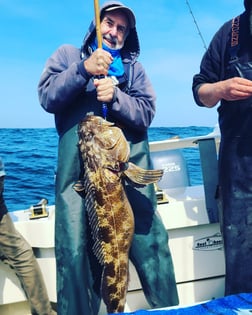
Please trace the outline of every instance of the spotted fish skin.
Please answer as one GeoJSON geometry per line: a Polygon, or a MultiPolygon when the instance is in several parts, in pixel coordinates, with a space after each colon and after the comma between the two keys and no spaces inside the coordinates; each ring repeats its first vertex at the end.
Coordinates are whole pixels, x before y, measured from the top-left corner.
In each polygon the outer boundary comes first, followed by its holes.
{"type": "Polygon", "coordinates": [[[79,125],[79,147],[83,161],[84,173],[82,179],[75,184],[74,188],[84,198],[94,241],[93,251],[103,268],[101,283],[101,293],[103,300],[106,305],[108,313],[114,313],[123,312],[125,304],[129,278],[129,252],[134,232],[134,219],[133,212],[125,192],[122,182],[122,176],[132,176],[132,181],[138,182],[138,184],[144,184],[155,181],[162,176],[162,172],[157,173],[140,169],[128,162],[130,151],[129,145],[120,129],[113,124],[105,120],[98,116],[88,115],[79,125]]]}

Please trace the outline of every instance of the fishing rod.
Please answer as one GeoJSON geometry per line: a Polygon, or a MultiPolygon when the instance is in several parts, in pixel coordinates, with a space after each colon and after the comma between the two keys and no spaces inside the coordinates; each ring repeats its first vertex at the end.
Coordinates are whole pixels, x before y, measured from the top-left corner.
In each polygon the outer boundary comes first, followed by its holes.
{"type": "Polygon", "coordinates": [[[99,0],[94,0],[94,4],[95,18],[96,33],[98,45],[98,48],[102,48],[102,38],[101,34],[100,19],[100,15],[99,0]]]}
{"type": "Polygon", "coordinates": [[[198,31],[198,33],[202,41],[203,45],[206,51],[207,49],[207,47],[204,39],[199,27],[195,17],[193,13],[190,5],[188,0],[185,0],[186,3],[189,9],[189,11],[192,16],[194,22],[198,31]]]}
{"type": "MultiPolygon", "coordinates": [[[[98,48],[102,48],[102,39],[100,21],[100,15],[99,0],[94,0],[94,4],[95,18],[95,22],[96,32],[97,42],[98,48]]],[[[105,120],[106,120],[108,108],[106,103],[102,103],[102,114],[105,120]]]]}

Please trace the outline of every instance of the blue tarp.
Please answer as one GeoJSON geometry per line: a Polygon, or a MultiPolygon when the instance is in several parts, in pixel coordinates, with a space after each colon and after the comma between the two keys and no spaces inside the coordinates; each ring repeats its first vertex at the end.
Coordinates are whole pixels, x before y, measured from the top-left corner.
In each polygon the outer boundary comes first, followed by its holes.
{"type": "Polygon", "coordinates": [[[241,293],[243,294],[231,295],[226,297],[213,300],[206,302],[202,304],[198,304],[193,306],[178,308],[167,310],[153,310],[149,311],[145,310],[139,310],[134,312],[128,313],[119,313],[122,315],[211,315],[215,314],[224,315],[252,315],[252,293],[241,293]]]}

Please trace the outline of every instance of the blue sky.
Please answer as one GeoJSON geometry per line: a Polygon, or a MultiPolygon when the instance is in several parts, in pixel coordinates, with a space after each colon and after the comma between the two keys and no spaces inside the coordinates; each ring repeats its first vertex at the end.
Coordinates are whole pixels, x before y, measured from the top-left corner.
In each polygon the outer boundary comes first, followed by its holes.
{"type": "MultiPolygon", "coordinates": [[[[68,43],[79,47],[90,23],[94,15],[94,6],[92,0],[54,0],[50,1],[40,0],[0,0],[0,20],[1,25],[0,38],[1,42],[0,75],[1,97],[0,128],[54,127],[53,115],[45,112],[39,105],[37,93],[37,84],[46,60],[61,44],[68,43]]],[[[198,125],[199,126],[214,126],[217,121],[216,107],[212,109],[201,108],[195,105],[191,93],[192,76],[198,72],[201,58],[205,51],[204,46],[188,7],[186,0],[157,0],[153,1],[133,0],[127,0],[123,2],[134,10],[137,20],[137,29],[140,40],[141,54],[139,58],[152,82],[157,95],[157,111],[152,126],[165,126],[169,127],[198,125]]],[[[227,20],[241,13],[244,9],[242,0],[189,0],[190,5],[204,39],[207,45],[218,28],[227,20]]]]}

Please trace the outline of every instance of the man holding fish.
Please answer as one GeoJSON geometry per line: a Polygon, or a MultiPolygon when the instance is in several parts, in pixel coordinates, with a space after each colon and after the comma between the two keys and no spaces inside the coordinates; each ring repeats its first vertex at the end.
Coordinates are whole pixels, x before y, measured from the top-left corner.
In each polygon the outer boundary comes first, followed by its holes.
{"type": "MultiPolygon", "coordinates": [[[[85,162],[89,162],[89,175],[91,169],[94,179],[97,174],[93,171],[98,159],[94,147],[95,140],[100,139],[97,143],[107,148],[114,146],[114,133],[120,139],[119,133],[111,131],[119,127],[127,141],[129,146],[129,161],[107,162],[106,178],[113,174],[107,175],[109,170],[115,174],[127,172],[128,165],[135,165],[146,170],[151,169],[151,164],[147,132],[155,113],[155,93],[142,65],[137,61],[140,51],[135,16],[131,9],[116,1],[108,1],[100,8],[100,26],[102,41],[102,48],[99,47],[99,39],[93,20],[84,39],[81,49],[68,45],[63,45],[48,59],[40,80],[38,89],[40,102],[45,110],[55,115],[56,128],[59,135],[58,163],[56,181],[56,225],[55,229],[56,241],[55,245],[57,266],[57,282],[58,314],[62,315],[75,314],[96,315],[99,311],[101,299],[106,293],[106,287],[102,286],[103,269],[93,251],[94,243],[93,217],[87,218],[87,209],[92,201],[88,200],[90,182],[86,178],[86,167],[85,162]],[[87,122],[83,132],[81,123],[88,114],[91,118],[87,122]],[[84,149],[78,146],[80,132],[83,136],[84,149]],[[111,139],[108,138],[109,133],[102,128],[108,124],[111,139]],[[93,131],[88,126],[97,121],[93,131]],[[86,191],[81,197],[76,191],[76,186],[78,191],[86,191]],[[82,160],[81,155],[85,149],[87,153],[82,160]],[[83,184],[76,184],[80,179],[83,184]]],[[[124,188],[134,216],[134,232],[129,251],[129,257],[136,268],[147,300],[151,307],[164,307],[178,304],[178,298],[172,260],[168,244],[168,234],[156,213],[156,198],[153,184],[135,187],[123,181],[124,188]]],[[[98,194],[97,187],[90,186],[99,205],[105,200],[104,195],[98,194]]],[[[117,200],[112,200],[111,205],[117,204],[117,200]]],[[[118,157],[123,154],[120,150],[118,157]]]]}

